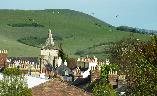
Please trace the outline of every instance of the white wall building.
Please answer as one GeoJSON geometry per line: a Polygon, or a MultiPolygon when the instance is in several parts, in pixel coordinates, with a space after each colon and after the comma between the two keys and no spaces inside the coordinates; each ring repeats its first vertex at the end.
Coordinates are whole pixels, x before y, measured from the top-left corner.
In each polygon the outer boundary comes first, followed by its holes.
{"type": "Polygon", "coordinates": [[[87,78],[90,74],[90,71],[95,69],[98,65],[98,60],[94,55],[94,58],[84,57],[86,58],[78,58],[77,63],[78,61],[78,65],[76,65],[80,67],[81,72],[81,76],[82,74],[83,78],[87,78]],[[82,69],[87,69],[85,70],[81,70],[82,69]]]}

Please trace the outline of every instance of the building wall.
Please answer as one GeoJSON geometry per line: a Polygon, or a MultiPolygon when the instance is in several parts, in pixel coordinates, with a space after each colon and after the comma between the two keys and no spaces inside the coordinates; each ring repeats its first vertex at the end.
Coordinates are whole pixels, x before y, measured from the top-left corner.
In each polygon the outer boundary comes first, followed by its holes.
{"type": "Polygon", "coordinates": [[[95,68],[97,66],[97,62],[90,62],[89,64],[89,68],[91,71],[91,68],[95,68]]]}
{"type": "Polygon", "coordinates": [[[55,50],[51,49],[52,50],[46,49],[42,49],[41,51],[41,55],[40,53],[42,61],[41,64],[42,62],[41,66],[44,67],[44,65],[50,63],[53,67],[55,65],[56,67],[57,60],[55,59],[58,59],[58,50],[53,49],[55,50]]]}
{"type": "Polygon", "coordinates": [[[7,50],[0,50],[0,67],[5,67],[5,66],[7,59],[7,50]]]}
{"type": "Polygon", "coordinates": [[[52,49],[51,50],[47,49],[46,50],[44,49],[41,50],[41,55],[48,56],[49,55],[54,56],[58,56],[58,50],[52,49]]]}

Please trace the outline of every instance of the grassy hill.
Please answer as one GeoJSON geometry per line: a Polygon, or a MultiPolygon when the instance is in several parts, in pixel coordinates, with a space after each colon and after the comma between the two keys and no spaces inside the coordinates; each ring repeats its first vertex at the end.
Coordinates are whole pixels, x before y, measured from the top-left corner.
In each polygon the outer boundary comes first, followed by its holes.
{"type": "MultiPolygon", "coordinates": [[[[0,49],[7,49],[9,52],[9,56],[38,56],[40,53],[40,47],[44,40],[47,36],[49,27],[51,29],[52,29],[53,34],[56,38],[56,43],[61,43],[63,44],[63,48],[68,55],[73,56],[77,56],[77,54],[74,54],[82,50],[86,50],[90,47],[106,42],[114,42],[122,39],[127,37],[132,33],[116,30],[116,28],[108,24],[89,15],[76,11],[65,9],[57,9],[51,10],[49,9],[47,10],[0,10],[0,49]],[[22,39],[23,43],[19,42],[22,39]],[[57,37],[59,38],[61,39],[57,39],[57,37]]],[[[145,40],[149,38],[147,35],[142,34],[134,33],[134,36],[139,38],[145,40]]],[[[103,48],[96,47],[95,51],[101,49],[100,52],[95,55],[97,55],[102,57],[103,58],[102,52],[101,51],[103,48]]],[[[93,55],[95,54],[90,54],[93,55]]]]}

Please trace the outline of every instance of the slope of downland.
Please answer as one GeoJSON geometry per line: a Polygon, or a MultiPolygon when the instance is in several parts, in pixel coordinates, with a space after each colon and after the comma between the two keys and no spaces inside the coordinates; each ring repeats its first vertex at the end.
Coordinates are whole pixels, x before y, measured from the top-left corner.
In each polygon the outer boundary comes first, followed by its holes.
{"type": "MultiPolygon", "coordinates": [[[[75,53],[101,43],[108,42],[114,42],[120,40],[129,36],[132,34],[137,37],[141,39],[145,40],[149,39],[149,36],[142,34],[128,32],[120,31],[116,30],[116,28],[89,15],[85,14],[81,12],[65,9],[51,9],[53,10],[47,9],[49,10],[0,10],[0,39],[1,37],[0,44],[0,49],[8,49],[9,53],[9,56],[38,56],[41,44],[42,44],[40,40],[36,43],[30,44],[30,42],[33,42],[32,39],[25,40],[22,44],[19,40],[31,37],[40,38],[45,38],[47,37],[48,29],[52,29],[54,35],[60,38],[62,39],[60,40],[56,40],[56,43],[61,43],[63,44],[63,48],[66,53],[71,56],[79,56],[75,54],[75,53]],[[37,47],[29,46],[33,45],[37,47]]],[[[104,57],[100,54],[102,58],[104,57]]],[[[93,55],[95,54],[90,54],[93,55]]]]}

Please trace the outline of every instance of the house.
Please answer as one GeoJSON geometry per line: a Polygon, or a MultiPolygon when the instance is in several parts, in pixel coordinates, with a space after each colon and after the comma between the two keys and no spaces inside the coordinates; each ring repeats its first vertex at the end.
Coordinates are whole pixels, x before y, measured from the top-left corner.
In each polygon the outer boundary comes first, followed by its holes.
{"type": "Polygon", "coordinates": [[[31,75],[33,72],[37,72],[39,75],[40,70],[39,59],[38,57],[9,57],[7,58],[8,62],[8,66],[6,67],[12,68],[14,67],[21,68],[19,69],[23,71],[23,73],[27,74],[27,73],[31,75]]]}
{"type": "Polygon", "coordinates": [[[84,58],[78,58],[77,63],[77,69],[73,70],[74,71],[78,70],[78,67],[80,71],[83,78],[87,78],[90,74],[90,72],[93,68],[94,70],[98,64],[98,59],[94,56],[93,58],[89,58],[88,56],[84,58]]]}
{"type": "Polygon", "coordinates": [[[71,69],[67,67],[67,62],[66,61],[63,63],[58,67],[57,67],[55,72],[58,74],[59,74],[59,75],[61,79],[61,80],[66,81],[73,81],[72,77],[73,79],[72,74],[73,74],[71,70],[69,70],[71,69]]]}

